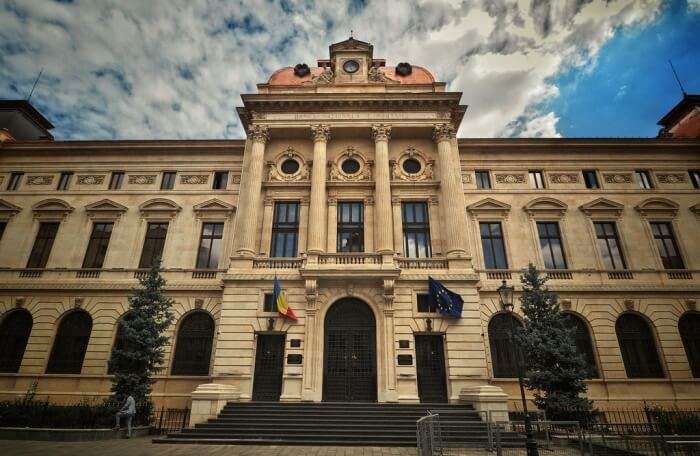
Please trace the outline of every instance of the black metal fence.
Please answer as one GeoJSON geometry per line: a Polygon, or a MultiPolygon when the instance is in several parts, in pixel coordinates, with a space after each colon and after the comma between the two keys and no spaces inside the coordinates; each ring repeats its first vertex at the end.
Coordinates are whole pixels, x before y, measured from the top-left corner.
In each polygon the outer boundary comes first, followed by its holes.
{"type": "Polygon", "coordinates": [[[154,434],[161,435],[176,432],[178,432],[189,425],[190,409],[167,408],[163,407],[155,410],[152,416],[151,431],[154,434]]]}

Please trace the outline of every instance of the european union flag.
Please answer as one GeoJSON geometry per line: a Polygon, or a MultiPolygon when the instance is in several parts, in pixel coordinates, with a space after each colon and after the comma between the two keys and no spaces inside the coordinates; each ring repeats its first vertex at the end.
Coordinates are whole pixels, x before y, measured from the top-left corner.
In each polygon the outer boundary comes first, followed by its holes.
{"type": "Polygon", "coordinates": [[[449,290],[441,283],[429,276],[429,293],[432,300],[437,304],[437,308],[440,314],[455,318],[461,318],[464,301],[460,295],[449,290]]]}

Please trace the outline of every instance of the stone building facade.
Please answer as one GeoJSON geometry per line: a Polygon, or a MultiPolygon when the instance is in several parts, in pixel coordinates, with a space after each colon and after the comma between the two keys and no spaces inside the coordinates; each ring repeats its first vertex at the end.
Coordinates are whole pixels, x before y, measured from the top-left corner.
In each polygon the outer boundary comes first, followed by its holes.
{"type": "Polygon", "coordinates": [[[176,316],[165,361],[153,393],[158,404],[184,406],[197,386],[212,383],[230,386],[242,400],[419,402],[466,401],[487,390],[497,395],[501,388],[515,403],[518,389],[496,289],[504,280],[519,287],[519,272],[531,261],[544,270],[579,330],[577,339],[590,364],[589,397],[603,404],[635,406],[642,401],[700,405],[700,331],[697,301],[700,294],[700,142],[697,138],[615,139],[459,139],[455,134],[466,112],[459,93],[450,92],[424,68],[404,63],[388,68],[367,43],[352,39],[330,46],[330,56],[311,68],[302,64],[278,71],[253,94],[245,95],[238,111],[247,132],[246,140],[178,141],[22,141],[6,132],[0,151],[0,330],[5,354],[1,355],[0,398],[24,393],[36,379],[39,393],[59,402],[109,394],[109,353],[119,341],[119,321],[128,312],[128,296],[152,258],[162,255],[164,272],[176,316]],[[462,318],[443,318],[426,297],[430,275],[464,298],[462,318]],[[298,321],[279,318],[270,300],[275,277],[280,281],[298,321]]]}

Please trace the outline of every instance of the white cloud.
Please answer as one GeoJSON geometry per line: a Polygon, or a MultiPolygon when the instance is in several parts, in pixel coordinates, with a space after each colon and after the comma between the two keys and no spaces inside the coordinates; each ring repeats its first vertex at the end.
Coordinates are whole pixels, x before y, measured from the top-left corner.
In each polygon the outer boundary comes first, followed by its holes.
{"type": "Polygon", "coordinates": [[[700,0],[687,0],[688,10],[691,12],[696,13],[700,13],[700,0]]]}
{"type": "Polygon", "coordinates": [[[561,137],[556,128],[559,119],[553,112],[549,112],[548,114],[530,119],[524,124],[524,128],[520,135],[522,137],[533,137],[537,138],[556,137],[561,137]]]}
{"type": "Polygon", "coordinates": [[[344,6],[338,2],[290,0],[263,1],[185,0],[150,0],[146,2],[127,2],[116,0],[77,0],[69,4],[40,0],[4,0],[0,5],[0,97],[24,97],[42,66],[46,69],[34,99],[58,127],[56,133],[59,138],[206,138],[239,137],[243,134],[234,109],[243,93],[250,93],[277,68],[327,57],[328,44],[345,39],[352,28],[357,38],[374,43],[376,57],[385,57],[390,65],[404,60],[429,68],[454,91],[464,91],[463,103],[470,105],[460,135],[485,137],[518,134],[557,135],[555,114],[538,112],[537,105],[558,92],[550,78],[573,65],[590,69],[599,50],[617,29],[653,20],[662,0],[482,0],[469,2],[407,1],[367,1],[344,6]]]}

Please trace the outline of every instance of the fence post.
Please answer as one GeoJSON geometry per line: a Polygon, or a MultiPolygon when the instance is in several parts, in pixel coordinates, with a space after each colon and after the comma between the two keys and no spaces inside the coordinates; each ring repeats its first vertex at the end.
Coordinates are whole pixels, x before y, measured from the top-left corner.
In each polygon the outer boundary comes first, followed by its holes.
{"type": "Polygon", "coordinates": [[[157,430],[159,435],[162,434],[162,428],[164,412],[164,404],[161,408],[160,418],[159,421],[157,430]]]}
{"type": "Polygon", "coordinates": [[[183,420],[182,425],[180,430],[185,429],[187,424],[188,418],[189,412],[188,414],[188,409],[184,409],[183,414],[183,420]]]}
{"type": "Polygon", "coordinates": [[[501,436],[500,431],[501,433],[501,428],[497,422],[495,427],[496,439],[496,448],[497,456],[502,456],[502,447],[501,436]]]}

